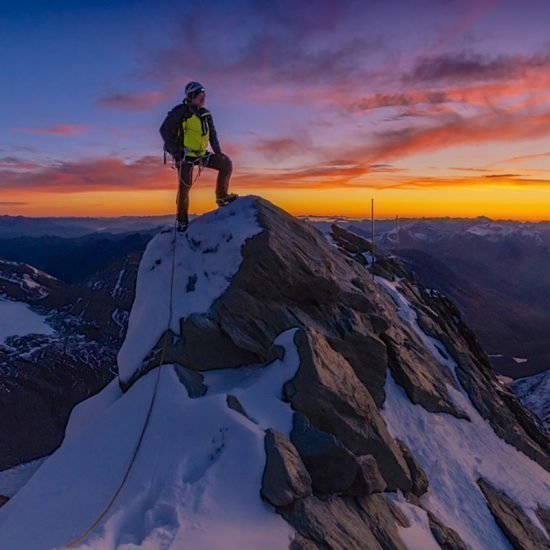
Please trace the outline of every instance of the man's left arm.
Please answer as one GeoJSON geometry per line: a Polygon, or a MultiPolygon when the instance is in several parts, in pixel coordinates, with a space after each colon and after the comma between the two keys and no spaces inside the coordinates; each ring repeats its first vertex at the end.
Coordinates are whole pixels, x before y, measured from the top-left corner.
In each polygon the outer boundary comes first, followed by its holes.
{"type": "Polygon", "coordinates": [[[212,114],[209,114],[208,117],[209,130],[210,134],[209,140],[213,151],[216,154],[220,154],[222,153],[220,145],[215,126],[213,122],[212,114]]]}

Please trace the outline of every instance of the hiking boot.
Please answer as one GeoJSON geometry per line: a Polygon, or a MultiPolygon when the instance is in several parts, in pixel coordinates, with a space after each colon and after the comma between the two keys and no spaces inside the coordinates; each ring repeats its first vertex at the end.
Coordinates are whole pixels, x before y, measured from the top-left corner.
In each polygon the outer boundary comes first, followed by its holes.
{"type": "Polygon", "coordinates": [[[177,224],[176,228],[177,232],[178,232],[182,233],[186,231],[188,227],[188,222],[182,222],[178,221],[177,224]]]}
{"type": "Polygon", "coordinates": [[[238,194],[231,193],[223,197],[215,199],[217,204],[220,207],[226,206],[238,198],[238,194]]]}

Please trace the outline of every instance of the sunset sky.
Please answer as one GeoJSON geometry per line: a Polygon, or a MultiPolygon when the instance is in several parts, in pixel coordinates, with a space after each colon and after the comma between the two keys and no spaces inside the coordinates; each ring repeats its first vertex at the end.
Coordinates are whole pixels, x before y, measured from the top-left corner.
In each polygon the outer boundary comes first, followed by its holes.
{"type": "MultiPolygon", "coordinates": [[[[207,107],[212,111],[223,150],[234,160],[233,192],[262,195],[295,214],[365,216],[374,197],[378,216],[488,216],[495,219],[550,220],[550,0],[308,0],[156,1],[84,0],[1,2],[0,19],[0,214],[35,216],[100,216],[168,214],[175,211],[176,175],[163,161],[159,127],[167,111],[182,100],[185,83],[198,79],[207,89],[207,107]]],[[[191,212],[200,213],[214,208],[213,173],[205,170],[191,192],[191,212]]]]}

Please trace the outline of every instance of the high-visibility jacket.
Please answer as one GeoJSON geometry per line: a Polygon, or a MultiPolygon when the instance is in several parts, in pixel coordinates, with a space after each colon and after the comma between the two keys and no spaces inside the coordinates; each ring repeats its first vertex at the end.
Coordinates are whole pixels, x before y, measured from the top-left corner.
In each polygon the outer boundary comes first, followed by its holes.
{"type": "Polygon", "coordinates": [[[205,154],[209,141],[214,153],[219,154],[221,150],[211,113],[206,108],[197,108],[191,105],[186,99],[182,104],[175,106],[167,115],[160,128],[160,132],[164,142],[164,149],[177,159],[186,156],[199,157],[205,154]]]}
{"type": "Polygon", "coordinates": [[[183,144],[186,156],[196,157],[200,157],[206,154],[206,150],[210,139],[210,130],[208,120],[210,113],[205,110],[197,114],[193,114],[188,118],[184,119],[182,122],[183,144]]]}

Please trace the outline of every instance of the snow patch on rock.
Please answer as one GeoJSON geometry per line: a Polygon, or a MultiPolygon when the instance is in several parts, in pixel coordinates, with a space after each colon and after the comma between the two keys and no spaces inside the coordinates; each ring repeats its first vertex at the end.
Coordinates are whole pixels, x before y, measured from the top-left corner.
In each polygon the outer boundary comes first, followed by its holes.
{"type": "Polygon", "coordinates": [[[178,233],[174,244],[174,232],[172,228],[160,233],[150,241],[142,257],[137,278],[136,297],[130,314],[127,335],[118,355],[119,376],[124,381],[130,379],[164,332],[169,328],[176,334],[180,334],[180,320],[194,313],[206,313],[216,299],[228,288],[232,277],[237,273],[242,261],[241,249],[246,240],[262,231],[258,223],[254,197],[244,197],[225,207],[206,214],[192,221],[186,233],[178,233]],[[172,274],[172,257],[175,253],[172,312],[170,317],[170,286],[172,274]]]}

